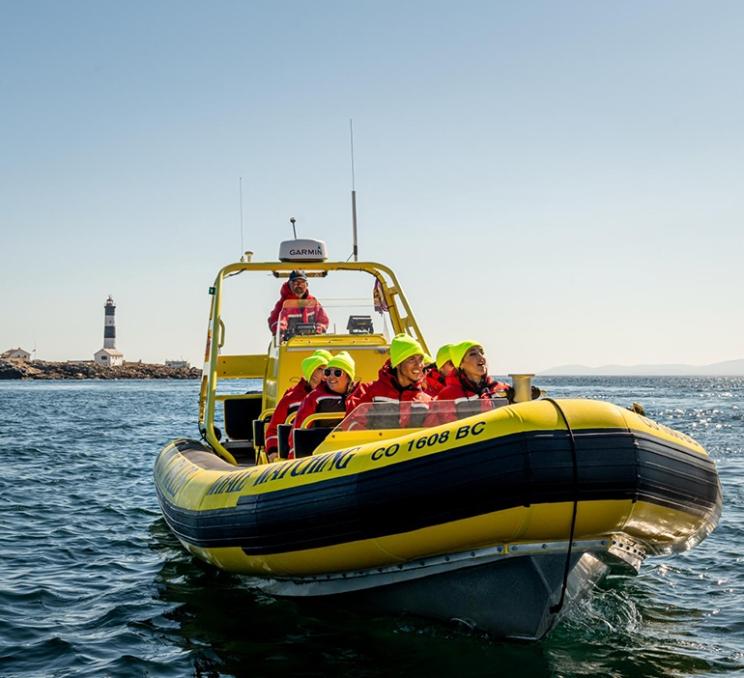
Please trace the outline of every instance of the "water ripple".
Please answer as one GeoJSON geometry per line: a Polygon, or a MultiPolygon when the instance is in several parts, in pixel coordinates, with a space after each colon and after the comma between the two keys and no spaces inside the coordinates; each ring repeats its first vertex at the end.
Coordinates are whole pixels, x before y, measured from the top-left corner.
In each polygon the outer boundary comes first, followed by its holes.
{"type": "Polygon", "coordinates": [[[393,675],[653,676],[744,675],[744,556],[740,555],[744,520],[744,379],[678,378],[556,378],[540,380],[553,397],[592,397],[626,405],[640,400],[651,416],[697,438],[718,462],[726,504],[719,529],[693,551],[673,557],[648,560],[638,577],[608,579],[576,607],[547,640],[534,644],[497,642],[464,626],[442,625],[404,616],[374,616],[316,602],[279,600],[258,592],[251,579],[218,572],[190,558],[164,524],[153,492],[152,467],[156,453],[170,438],[196,434],[197,384],[193,382],[41,382],[0,384],[0,490],[2,573],[0,577],[0,676],[7,677],[246,675],[276,676],[393,675]]]}

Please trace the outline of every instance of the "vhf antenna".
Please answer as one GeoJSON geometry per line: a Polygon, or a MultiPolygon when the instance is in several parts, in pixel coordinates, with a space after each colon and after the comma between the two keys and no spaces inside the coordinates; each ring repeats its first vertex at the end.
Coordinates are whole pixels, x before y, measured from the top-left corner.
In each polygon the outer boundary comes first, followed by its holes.
{"type": "Polygon", "coordinates": [[[297,239],[296,228],[295,223],[296,225],[296,220],[294,217],[290,217],[290,222],[292,225],[294,237],[295,241],[297,239]]]}
{"type": "Polygon", "coordinates": [[[244,252],[244,241],[243,218],[243,200],[242,179],[242,175],[239,179],[239,196],[240,204],[240,224],[241,246],[241,256],[244,252]]]}
{"type": "Polygon", "coordinates": [[[354,261],[358,261],[357,223],[356,199],[355,184],[354,152],[353,137],[353,120],[350,118],[350,139],[351,161],[352,185],[351,197],[352,199],[352,212],[353,234],[353,255],[354,261]]]}

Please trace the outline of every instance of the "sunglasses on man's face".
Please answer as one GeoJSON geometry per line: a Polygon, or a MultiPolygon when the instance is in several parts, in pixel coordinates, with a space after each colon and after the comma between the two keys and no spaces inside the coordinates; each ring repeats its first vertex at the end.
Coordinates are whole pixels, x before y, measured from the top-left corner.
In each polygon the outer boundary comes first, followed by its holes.
{"type": "Polygon", "coordinates": [[[333,376],[337,377],[337,378],[342,376],[343,372],[341,369],[335,368],[337,369],[332,369],[326,368],[324,371],[324,375],[327,377],[333,376]]]}

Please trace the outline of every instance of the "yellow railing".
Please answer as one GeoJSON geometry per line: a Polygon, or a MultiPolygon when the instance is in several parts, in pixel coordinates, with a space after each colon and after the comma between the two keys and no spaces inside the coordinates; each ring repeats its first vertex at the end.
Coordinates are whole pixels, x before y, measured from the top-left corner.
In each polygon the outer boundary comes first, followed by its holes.
{"type": "MultiPolygon", "coordinates": [[[[220,347],[224,343],[225,327],[221,317],[222,289],[224,278],[246,271],[267,271],[285,277],[300,265],[306,272],[359,271],[370,273],[380,284],[381,292],[387,306],[394,333],[405,332],[415,337],[421,343],[424,350],[429,351],[406,298],[393,271],[386,266],[373,262],[291,262],[238,262],[227,265],[220,270],[211,289],[210,322],[205,353],[205,371],[200,391],[199,414],[199,425],[207,442],[226,461],[236,464],[236,460],[216,437],[214,426],[215,404],[232,396],[217,395],[217,385],[220,378],[259,378],[265,380],[269,359],[268,355],[220,356],[220,347]]],[[[326,416],[326,420],[338,419],[341,412],[334,417],[326,416]]],[[[310,417],[305,425],[316,420],[310,417]]]]}

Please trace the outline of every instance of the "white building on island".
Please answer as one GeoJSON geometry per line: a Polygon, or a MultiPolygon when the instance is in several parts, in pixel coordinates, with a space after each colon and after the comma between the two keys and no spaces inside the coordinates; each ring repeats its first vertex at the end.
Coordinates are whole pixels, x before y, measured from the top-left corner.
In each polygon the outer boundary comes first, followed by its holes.
{"type": "Polygon", "coordinates": [[[28,362],[31,357],[31,353],[28,352],[19,347],[14,349],[10,349],[4,352],[0,356],[0,358],[11,361],[16,362],[28,362]]]}
{"type": "Polygon", "coordinates": [[[116,332],[115,329],[115,305],[111,296],[109,296],[104,307],[105,314],[104,319],[104,344],[103,348],[94,354],[94,362],[99,365],[108,367],[121,366],[124,362],[124,354],[116,350],[115,343],[116,332]]]}

